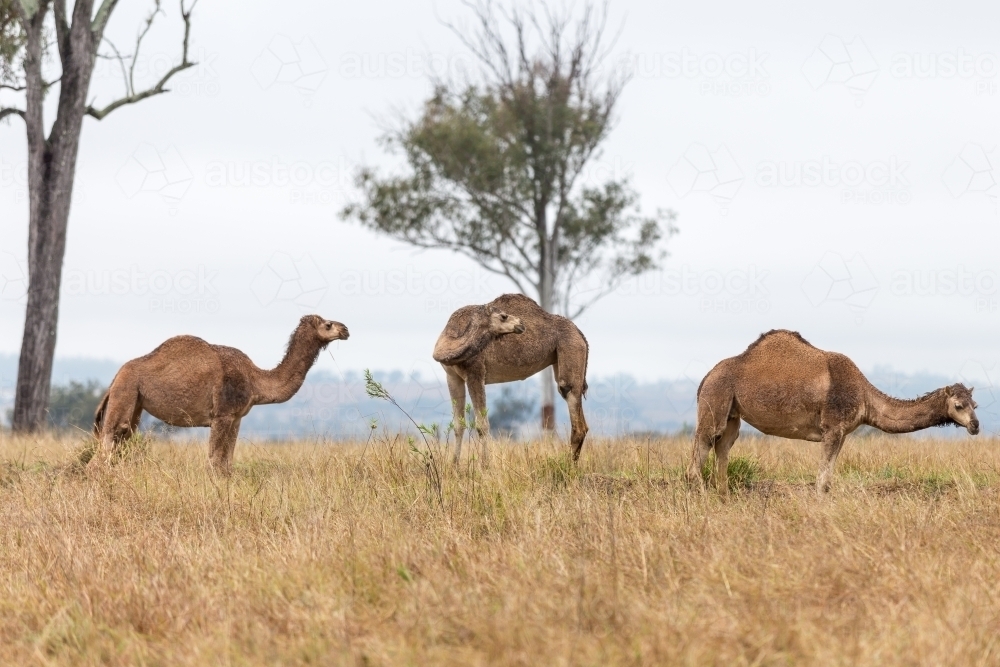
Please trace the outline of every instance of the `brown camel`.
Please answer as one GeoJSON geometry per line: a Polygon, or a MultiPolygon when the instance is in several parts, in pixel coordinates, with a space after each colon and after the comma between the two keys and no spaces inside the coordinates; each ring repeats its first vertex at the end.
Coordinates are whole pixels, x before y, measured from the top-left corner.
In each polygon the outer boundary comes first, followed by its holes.
{"type": "Polygon", "coordinates": [[[846,436],[864,423],[889,433],[903,433],[949,424],[965,427],[972,436],[980,431],[971,389],[959,384],[943,387],[914,400],[894,399],[875,388],[847,356],[815,348],[794,331],[772,330],[762,335],[741,354],[721,361],[703,379],[697,394],[698,412],[692,459],[687,474],[689,482],[701,484],[701,471],[710,450],[714,447],[716,454],[716,486],[720,492],[727,493],[727,468],[729,451],[738,436],[742,419],[763,433],[775,436],[823,443],[817,489],[820,495],[829,491],[836,459],[846,436]]]}
{"type": "Polygon", "coordinates": [[[260,369],[240,350],[207,342],[194,336],[171,337],[149,354],[129,361],[119,370],[95,414],[94,434],[102,451],[110,458],[123,441],[135,432],[143,410],[170,425],[184,427],[211,427],[209,460],[217,472],[228,474],[241,420],[256,405],[286,402],[297,392],[321,351],[332,341],[348,339],[349,335],[346,325],[314,315],[303,316],[290,339],[283,359],[274,370],[260,369]]]}
{"type": "Polygon", "coordinates": [[[587,340],[571,320],[545,311],[532,299],[520,294],[504,294],[488,304],[462,307],[453,313],[435,345],[433,356],[445,369],[453,410],[453,419],[456,438],[455,461],[459,459],[465,426],[464,413],[466,386],[467,384],[474,411],[474,425],[481,438],[490,432],[486,406],[485,385],[523,380],[552,365],[559,392],[568,403],[572,430],[573,459],[577,460],[588,430],[582,407],[582,400],[587,391],[586,372],[589,350],[587,340]]]}

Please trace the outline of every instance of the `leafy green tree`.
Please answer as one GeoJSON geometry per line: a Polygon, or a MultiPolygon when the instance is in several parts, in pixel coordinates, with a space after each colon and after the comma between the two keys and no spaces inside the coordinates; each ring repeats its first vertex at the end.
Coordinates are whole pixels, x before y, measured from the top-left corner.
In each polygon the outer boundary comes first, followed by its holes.
{"type": "Polygon", "coordinates": [[[48,424],[59,430],[78,429],[89,433],[93,426],[95,412],[106,388],[96,381],[91,380],[85,383],[71,381],[67,386],[53,386],[50,395],[48,411],[48,424]]]}
{"type": "Polygon", "coordinates": [[[16,73],[17,57],[24,45],[25,39],[25,34],[18,17],[15,5],[16,0],[0,0],[0,85],[14,83],[17,77],[16,73]]]}
{"type": "MultiPolygon", "coordinates": [[[[472,258],[484,268],[511,281],[523,293],[534,297],[545,310],[574,318],[629,277],[656,268],[665,256],[659,242],[674,232],[674,213],[666,210],[644,217],[627,174],[614,174],[600,182],[587,176],[614,124],[614,111],[627,78],[617,73],[600,74],[608,52],[603,43],[607,15],[587,3],[577,21],[568,14],[498,7],[488,1],[466,4],[472,9],[477,30],[451,27],[481,65],[478,80],[435,80],[433,93],[418,116],[387,130],[381,140],[388,151],[402,154],[408,170],[401,175],[383,175],[373,168],[361,168],[356,178],[362,197],[344,208],[341,217],[420,248],[447,248],[472,258]]],[[[551,372],[542,374],[542,427],[554,428],[554,382],[551,372]]]]}
{"type": "Polygon", "coordinates": [[[518,397],[510,386],[505,386],[493,403],[489,410],[490,426],[492,431],[499,434],[513,434],[520,425],[524,424],[535,409],[537,402],[528,398],[518,397]]]}

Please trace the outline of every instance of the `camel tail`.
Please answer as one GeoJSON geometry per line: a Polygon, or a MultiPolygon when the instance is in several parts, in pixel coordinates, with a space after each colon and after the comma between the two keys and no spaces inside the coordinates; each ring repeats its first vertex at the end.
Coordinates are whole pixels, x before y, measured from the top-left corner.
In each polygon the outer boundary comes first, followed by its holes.
{"type": "Polygon", "coordinates": [[[100,438],[106,411],[108,406],[110,389],[105,393],[95,413],[93,431],[95,438],[100,438]]]}

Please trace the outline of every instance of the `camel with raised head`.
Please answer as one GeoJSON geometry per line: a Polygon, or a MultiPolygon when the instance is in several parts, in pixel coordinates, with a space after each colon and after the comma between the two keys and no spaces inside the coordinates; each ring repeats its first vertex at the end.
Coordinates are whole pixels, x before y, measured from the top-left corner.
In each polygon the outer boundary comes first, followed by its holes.
{"type": "MultiPolygon", "coordinates": [[[[308,314],[302,318],[291,336],[283,359],[273,370],[265,370],[257,367],[246,354],[235,348],[210,344],[199,338],[187,335],[170,338],[150,353],[127,362],[118,372],[96,411],[93,431],[101,451],[109,458],[135,431],[144,410],[167,424],[182,427],[211,427],[209,460],[217,472],[228,475],[241,420],[256,405],[286,402],[298,391],[320,352],[332,341],[348,339],[349,335],[346,325],[308,314]]],[[[104,458],[96,454],[92,461],[104,458]]]]}
{"type": "Polygon", "coordinates": [[[705,376],[697,391],[697,421],[692,458],[686,475],[691,483],[702,484],[701,470],[710,451],[714,448],[716,455],[716,485],[720,492],[727,493],[727,468],[729,451],[738,436],[742,419],[767,435],[822,443],[821,461],[816,488],[820,494],[829,492],[836,460],[846,436],[863,424],[891,433],[905,433],[948,424],[965,427],[970,435],[980,432],[972,390],[961,384],[950,385],[911,400],[893,398],[876,389],[847,356],[815,348],[794,331],[773,330],[763,334],[741,354],[721,361],[705,376]]]}
{"type": "Polygon", "coordinates": [[[588,429],[581,404],[587,390],[586,373],[589,351],[587,340],[571,320],[545,311],[535,301],[521,294],[504,294],[488,304],[462,307],[453,313],[435,345],[433,356],[445,369],[453,410],[453,425],[456,437],[454,460],[459,460],[465,425],[464,409],[467,385],[473,408],[475,429],[482,438],[490,431],[486,406],[485,385],[523,380],[551,366],[561,395],[566,401],[570,412],[572,453],[574,461],[578,459],[588,429]]]}

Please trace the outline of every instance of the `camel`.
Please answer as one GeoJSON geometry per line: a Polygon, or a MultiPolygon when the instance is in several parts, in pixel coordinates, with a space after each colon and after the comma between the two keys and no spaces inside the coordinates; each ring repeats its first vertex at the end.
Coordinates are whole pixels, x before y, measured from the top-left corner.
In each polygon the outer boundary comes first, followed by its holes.
{"type": "Polygon", "coordinates": [[[864,423],[888,433],[905,433],[948,424],[965,427],[970,435],[980,432],[971,388],[956,383],[911,400],[893,398],[876,389],[847,356],[815,348],[795,331],[773,330],[763,334],[740,355],[722,360],[705,376],[697,391],[697,421],[692,458],[686,475],[690,483],[702,485],[701,471],[710,450],[714,447],[716,455],[716,486],[720,493],[728,493],[727,467],[729,451],[739,434],[741,419],[767,435],[822,443],[821,461],[816,490],[821,496],[829,491],[836,459],[846,436],[864,423]]]}
{"type": "Polygon", "coordinates": [[[456,440],[454,460],[459,461],[465,425],[464,410],[467,385],[474,411],[474,426],[481,439],[490,432],[486,406],[485,385],[523,380],[552,365],[559,391],[568,404],[571,421],[571,438],[574,462],[578,459],[588,429],[581,406],[587,390],[586,373],[589,351],[587,340],[571,320],[545,311],[535,301],[521,294],[505,294],[487,304],[467,306],[454,311],[436,343],[432,357],[445,369],[452,406],[456,440]]]}
{"type": "Polygon", "coordinates": [[[241,420],[254,405],[281,403],[289,400],[300,388],[308,371],[314,364],[320,352],[332,341],[349,339],[347,326],[315,315],[302,317],[291,336],[283,360],[272,370],[260,369],[239,349],[208,343],[197,337],[184,335],[170,338],[150,353],[125,363],[116,375],[95,414],[94,435],[109,460],[136,429],[143,410],[170,425],[182,427],[211,427],[209,461],[216,472],[228,475],[241,420]]]}

